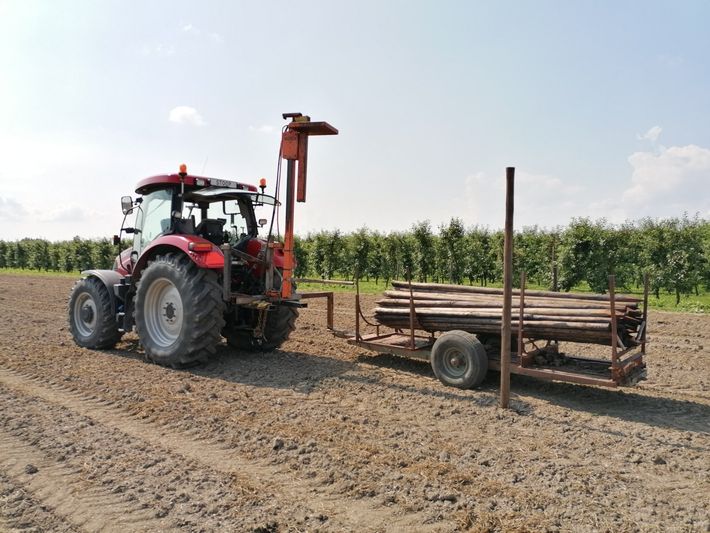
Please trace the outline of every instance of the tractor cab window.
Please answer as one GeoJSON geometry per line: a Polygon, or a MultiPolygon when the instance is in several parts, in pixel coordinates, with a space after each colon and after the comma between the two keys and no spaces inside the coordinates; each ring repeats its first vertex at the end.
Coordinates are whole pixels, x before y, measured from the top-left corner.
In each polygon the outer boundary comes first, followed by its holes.
{"type": "Polygon", "coordinates": [[[250,206],[245,202],[234,200],[221,200],[210,202],[185,202],[182,217],[186,219],[192,219],[195,229],[195,233],[201,235],[217,244],[228,243],[233,246],[252,235],[252,221],[250,206]]]}
{"type": "Polygon", "coordinates": [[[134,249],[140,253],[148,244],[157,237],[169,231],[171,223],[172,191],[163,189],[152,192],[143,196],[143,201],[138,210],[136,221],[136,228],[141,231],[135,234],[134,242],[134,249]]]}
{"type": "Polygon", "coordinates": [[[209,204],[208,213],[208,217],[225,220],[224,231],[229,234],[229,240],[232,245],[238,241],[250,235],[249,221],[247,207],[240,202],[233,200],[229,200],[224,202],[214,202],[209,204]]]}

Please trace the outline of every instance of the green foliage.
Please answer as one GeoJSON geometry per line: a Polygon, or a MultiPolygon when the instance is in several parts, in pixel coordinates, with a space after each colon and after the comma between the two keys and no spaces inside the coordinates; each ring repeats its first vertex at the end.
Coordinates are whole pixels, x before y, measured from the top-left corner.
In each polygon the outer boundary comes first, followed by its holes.
{"type": "Polygon", "coordinates": [[[295,236],[294,241],[294,251],[296,264],[295,269],[295,277],[305,277],[307,276],[311,266],[310,261],[312,243],[310,239],[303,239],[298,236],[295,236]]]}
{"type": "Polygon", "coordinates": [[[436,261],[434,243],[434,237],[429,220],[416,223],[412,227],[412,236],[414,247],[414,260],[416,267],[416,273],[417,279],[421,282],[426,282],[434,273],[436,265],[436,261]]]}
{"type": "Polygon", "coordinates": [[[371,257],[373,244],[370,232],[367,228],[361,228],[345,239],[347,243],[345,272],[347,272],[348,277],[356,278],[360,278],[364,277],[369,279],[370,273],[368,267],[371,257]]]}
{"type": "MultiPolygon", "coordinates": [[[[551,288],[553,267],[558,266],[559,286],[564,291],[587,286],[596,293],[607,291],[609,274],[615,274],[618,288],[638,293],[642,290],[643,273],[648,272],[656,306],[704,311],[710,306],[705,293],[710,285],[710,221],[686,216],[662,220],[647,219],[614,227],[604,220],[574,219],[568,227],[546,230],[537,227],[525,228],[514,236],[514,281],[518,280],[521,272],[526,271],[529,285],[541,288],[551,288]]],[[[322,231],[295,238],[296,276],[372,280],[367,286],[409,277],[421,281],[499,285],[502,281],[503,232],[479,227],[466,228],[460,219],[453,218],[435,234],[429,221],[416,222],[408,232],[378,233],[362,228],[350,234],[343,234],[338,230],[322,231]]],[[[0,268],[29,272],[72,272],[88,268],[112,268],[115,255],[132,244],[126,240],[117,248],[108,239],[88,240],[76,237],[68,241],[52,242],[42,239],[0,240],[0,268]]]]}
{"type": "Polygon", "coordinates": [[[463,282],[463,278],[466,268],[466,249],[465,230],[463,222],[457,218],[452,218],[447,226],[440,226],[440,237],[441,245],[438,249],[442,255],[439,266],[443,278],[447,279],[452,283],[459,284],[463,282]]]}

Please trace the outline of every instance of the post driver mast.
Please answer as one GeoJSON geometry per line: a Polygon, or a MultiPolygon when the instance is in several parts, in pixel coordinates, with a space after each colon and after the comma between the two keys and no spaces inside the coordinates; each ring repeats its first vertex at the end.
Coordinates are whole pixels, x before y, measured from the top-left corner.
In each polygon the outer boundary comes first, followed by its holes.
{"type": "Polygon", "coordinates": [[[281,298],[290,299],[293,294],[293,272],[295,263],[294,250],[294,214],[295,202],[306,202],[308,137],[312,135],[338,135],[338,130],[326,122],[311,122],[310,117],[297,113],[283,113],[283,118],[292,120],[283,130],[281,144],[281,157],[287,161],[286,199],[285,212],[284,253],[283,278],[281,288],[281,298]],[[296,174],[299,178],[296,186],[296,174]]]}

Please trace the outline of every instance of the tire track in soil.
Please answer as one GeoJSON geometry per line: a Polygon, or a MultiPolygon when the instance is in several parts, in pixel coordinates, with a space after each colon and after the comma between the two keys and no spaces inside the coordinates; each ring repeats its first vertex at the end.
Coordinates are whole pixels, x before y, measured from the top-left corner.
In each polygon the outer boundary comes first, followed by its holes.
{"type": "Polygon", "coordinates": [[[35,500],[52,510],[52,514],[75,527],[85,531],[153,531],[164,530],[167,525],[164,521],[155,518],[151,509],[136,509],[109,492],[101,489],[83,479],[79,473],[47,457],[40,451],[0,428],[0,467],[13,484],[18,485],[32,494],[35,500]],[[36,473],[27,473],[28,464],[36,467],[36,473]]]}
{"type": "Polygon", "coordinates": [[[161,449],[167,449],[214,471],[234,476],[241,485],[260,488],[263,494],[264,487],[269,487],[275,499],[284,500],[303,506],[305,501],[313,514],[322,513],[329,517],[329,523],[358,531],[425,531],[432,528],[423,526],[424,515],[413,513],[403,516],[397,516],[389,509],[376,507],[362,501],[346,498],[324,491],[319,487],[304,480],[298,479],[276,467],[246,460],[235,453],[208,441],[147,420],[142,420],[120,411],[120,407],[62,386],[46,382],[39,376],[0,367],[0,383],[12,390],[61,406],[106,426],[161,449]]]}
{"type": "Polygon", "coordinates": [[[17,531],[27,531],[30,523],[35,527],[34,531],[40,531],[48,533],[76,533],[78,530],[61,517],[57,515],[47,506],[39,502],[20,484],[12,480],[0,471],[0,531],[6,532],[17,531]]]}

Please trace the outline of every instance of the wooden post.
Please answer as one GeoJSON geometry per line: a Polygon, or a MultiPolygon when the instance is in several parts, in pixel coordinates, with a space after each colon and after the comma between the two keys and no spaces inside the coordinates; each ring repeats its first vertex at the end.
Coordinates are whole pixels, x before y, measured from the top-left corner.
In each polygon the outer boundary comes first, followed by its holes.
{"type": "Polygon", "coordinates": [[[510,368],[511,346],[511,320],[512,298],[512,269],[513,235],[514,193],[514,177],[515,171],[514,167],[507,167],[506,172],[506,203],[505,226],[504,255],[504,280],[503,303],[501,333],[500,390],[500,406],[508,409],[510,393],[510,368]]]}
{"type": "Polygon", "coordinates": [[[329,292],[326,297],[327,299],[327,327],[330,331],[334,329],[334,292],[329,292]]]}

